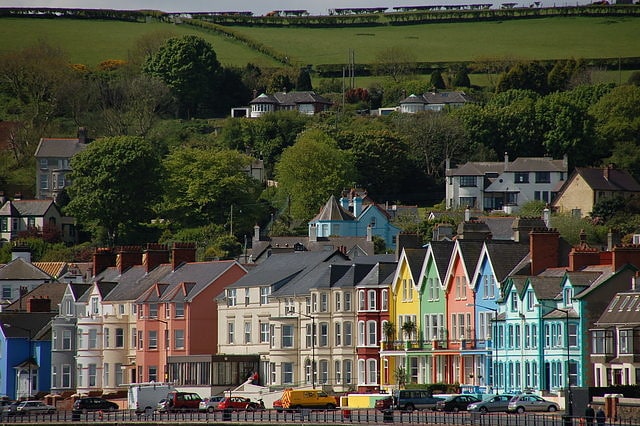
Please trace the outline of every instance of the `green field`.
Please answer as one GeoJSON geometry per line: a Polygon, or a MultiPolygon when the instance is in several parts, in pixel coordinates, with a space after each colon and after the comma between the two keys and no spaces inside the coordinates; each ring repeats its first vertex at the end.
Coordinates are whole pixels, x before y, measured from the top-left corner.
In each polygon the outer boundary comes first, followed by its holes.
{"type": "MultiPolygon", "coordinates": [[[[392,47],[401,46],[414,53],[416,61],[425,62],[457,61],[504,57],[530,59],[639,57],[640,51],[640,18],[566,17],[500,21],[492,22],[446,23],[398,26],[331,28],[301,28],[233,27],[234,30],[288,55],[293,62],[308,64],[346,63],[349,49],[354,49],[356,63],[372,63],[379,52],[392,47]]],[[[138,23],[52,19],[4,18],[0,20],[0,52],[24,47],[42,39],[64,48],[70,55],[73,62],[92,66],[106,59],[125,59],[137,39],[144,34],[156,31],[172,31],[179,35],[190,33],[200,34],[213,44],[222,64],[244,66],[248,61],[264,66],[276,65],[273,60],[230,38],[186,26],[163,23],[138,23]]]]}
{"type": "Polygon", "coordinates": [[[133,23],[116,21],[32,19],[24,18],[1,18],[0,23],[0,53],[29,46],[40,40],[44,40],[53,45],[62,47],[70,56],[72,62],[93,66],[107,59],[127,59],[130,51],[138,38],[145,34],[161,31],[170,31],[179,36],[186,34],[197,34],[208,40],[213,45],[219,60],[223,65],[245,65],[248,61],[264,66],[278,65],[272,59],[229,38],[188,27],[163,23],[133,23]]]}

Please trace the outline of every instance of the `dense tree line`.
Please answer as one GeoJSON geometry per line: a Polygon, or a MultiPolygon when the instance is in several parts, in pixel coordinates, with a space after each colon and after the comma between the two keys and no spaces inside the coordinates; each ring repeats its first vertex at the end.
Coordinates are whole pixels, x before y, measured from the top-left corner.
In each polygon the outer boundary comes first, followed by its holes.
{"type": "MultiPolygon", "coordinates": [[[[250,63],[241,69],[222,67],[212,46],[200,38],[191,36],[178,38],[167,32],[139,40],[130,61],[106,60],[95,69],[70,64],[63,51],[44,44],[0,56],[0,119],[19,121],[9,153],[3,153],[0,188],[18,176],[33,175],[32,155],[40,137],[68,136],[76,126],[89,127],[96,140],[72,161],[73,183],[61,204],[98,241],[111,244],[182,240],[197,241],[204,257],[226,257],[236,255],[255,224],[264,225],[273,218],[270,228],[281,233],[290,232],[313,216],[328,197],[352,186],[364,187],[374,200],[435,205],[441,198],[445,162],[494,161],[507,152],[514,158],[520,156],[568,156],[572,166],[597,166],[612,161],[640,178],[640,88],[636,85],[588,84],[588,69],[578,60],[559,61],[553,65],[535,62],[515,62],[505,65],[492,94],[471,87],[466,65],[420,77],[413,75],[410,58],[400,51],[381,59],[380,68],[389,78],[374,87],[343,89],[342,85],[325,81],[318,89],[337,103],[335,109],[312,117],[285,110],[255,119],[209,119],[226,115],[230,106],[246,104],[257,92],[312,89],[309,68],[262,69],[250,63]],[[451,111],[372,117],[355,113],[382,105],[394,105],[407,94],[462,87],[475,102],[451,111]],[[253,179],[246,171],[255,159],[263,160],[266,178],[278,183],[276,188],[253,179]]],[[[615,221],[622,228],[620,216],[609,214],[618,204],[598,207],[599,221],[615,221]]],[[[33,185],[33,177],[23,179],[33,185]]]]}

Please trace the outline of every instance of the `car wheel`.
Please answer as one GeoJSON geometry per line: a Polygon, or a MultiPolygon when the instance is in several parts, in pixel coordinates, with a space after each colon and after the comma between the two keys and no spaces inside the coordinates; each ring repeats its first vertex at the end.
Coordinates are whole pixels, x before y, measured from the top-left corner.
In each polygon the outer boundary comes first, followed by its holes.
{"type": "Polygon", "coordinates": [[[454,406],[452,409],[453,412],[459,412],[460,409],[458,408],[460,407],[454,406]]]}
{"type": "Polygon", "coordinates": [[[404,408],[407,411],[413,411],[415,410],[415,406],[413,404],[409,403],[410,404],[406,404],[404,408]]]}
{"type": "Polygon", "coordinates": [[[548,407],[548,412],[554,412],[556,411],[556,407],[552,405],[548,407]]]}
{"type": "Polygon", "coordinates": [[[521,406],[519,407],[517,407],[516,412],[519,414],[521,414],[525,412],[525,408],[521,406]]]}
{"type": "Polygon", "coordinates": [[[214,413],[215,411],[216,410],[212,407],[208,407],[207,410],[208,413],[214,413]]]}
{"type": "Polygon", "coordinates": [[[337,407],[333,404],[330,403],[326,405],[326,409],[331,410],[335,409],[337,407]]]}
{"type": "Polygon", "coordinates": [[[55,410],[51,409],[47,411],[48,412],[46,413],[51,415],[55,413],[55,410]]]}
{"type": "Polygon", "coordinates": [[[480,407],[479,409],[480,413],[485,414],[489,411],[488,410],[487,408],[483,406],[484,407],[480,407]]]}

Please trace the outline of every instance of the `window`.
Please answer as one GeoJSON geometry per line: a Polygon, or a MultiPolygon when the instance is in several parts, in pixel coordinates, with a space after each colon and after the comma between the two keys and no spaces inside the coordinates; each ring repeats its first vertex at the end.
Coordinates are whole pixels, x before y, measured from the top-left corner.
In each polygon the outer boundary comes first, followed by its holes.
{"type": "Polygon", "coordinates": [[[329,326],[328,328],[328,323],[324,322],[323,322],[319,324],[320,328],[320,333],[319,342],[321,347],[324,347],[328,346],[328,332],[329,326]]]}
{"type": "Polygon", "coordinates": [[[166,303],[164,304],[165,310],[165,318],[168,319],[171,317],[170,306],[172,306],[168,303],[166,303]]]}
{"type": "Polygon", "coordinates": [[[535,182],[538,183],[550,183],[551,181],[550,172],[546,171],[542,171],[544,172],[535,172],[535,182]]]}
{"type": "Polygon", "coordinates": [[[42,158],[39,160],[40,168],[43,169],[47,169],[48,167],[48,159],[44,158],[42,158]]]}
{"type": "Polygon", "coordinates": [[[175,305],[175,316],[179,318],[182,317],[184,317],[184,302],[176,302],[175,305]]]}
{"type": "Polygon", "coordinates": [[[328,310],[328,294],[326,293],[321,293],[320,296],[320,308],[321,312],[327,312],[328,310]]]}
{"type": "Polygon", "coordinates": [[[150,304],[149,305],[149,317],[152,318],[158,318],[158,304],[156,303],[152,303],[150,304]]]}
{"type": "Polygon", "coordinates": [[[158,336],[158,332],[154,330],[150,330],[148,333],[148,349],[157,349],[158,345],[158,340],[157,342],[158,336]]]}
{"type": "Polygon", "coordinates": [[[78,387],[82,387],[84,386],[83,373],[83,364],[77,364],[77,385],[78,387]]]}
{"type": "Polygon", "coordinates": [[[3,285],[2,288],[2,299],[7,300],[11,300],[12,298],[12,289],[11,285],[3,285]]]}
{"type": "Polygon", "coordinates": [[[62,365],[62,376],[61,387],[64,388],[70,388],[71,386],[71,366],[67,364],[63,364],[65,365],[62,365]]]}
{"type": "Polygon", "coordinates": [[[463,187],[474,187],[477,185],[477,181],[476,176],[460,176],[460,186],[463,187]]]}
{"type": "Polygon", "coordinates": [[[260,322],[260,343],[268,343],[270,340],[270,332],[269,323],[264,322],[260,322]]]}
{"type": "Polygon", "coordinates": [[[46,174],[41,174],[40,177],[40,189],[43,190],[48,190],[49,186],[48,181],[48,175],[46,174]]]}
{"type": "Polygon", "coordinates": [[[293,325],[283,325],[282,328],[282,348],[289,348],[293,347],[294,341],[294,329],[293,325]]]}
{"type": "Polygon", "coordinates": [[[71,346],[72,332],[71,330],[63,330],[62,337],[62,349],[65,350],[71,350],[71,346]]]}
{"type": "Polygon", "coordinates": [[[103,336],[104,344],[104,348],[109,348],[110,346],[110,342],[109,328],[105,327],[103,329],[103,336]]]}
{"type": "Polygon", "coordinates": [[[518,311],[518,300],[517,291],[516,293],[515,291],[511,293],[511,311],[514,312],[518,311]]]}
{"type": "Polygon", "coordinates": [[[312,346],[312,339],[313,335],[312,328],[313,324],[306,324],[305,329],[306,330],[305,337],[306,348],[311,348],[312,346]]]}
{"type": "Polygon", "coordinates": [[[124,329],[120,328],[116,328],[115,333],[115,344],[116,348],[123,348],[124,346],[124,329]]]}
{"type": "Polygon", "coordinates": [[[578,345],[578,328],[577,324],[570,323],[568,326],[568,341],[569,347],[577,347],[578,345]]]}
{"type": "Polygon", "coordinates": [[[148,380],[149,382],[158,380],[158,371],[157,366],[149,366],[148,369],[148,380]]]}
{"type": "Polygon", "coordinates": [[[109,385],[109,365],[108,363],[104,363],[103,366],[103,384],[102,382],[103,387],[108,387],[109,385]]]}
{"type": "Polygon", "coordinates": [[[131,339],[131,346],[132,348],[136,348],[137,346],[137,333],[136,328],[132,328],[131,339]]]}
{"type": "Polygon", "coordinates": [[[97,297],[93,297],[92,296],[91,301],[90,313],[94,315],[99,313],[99,301],[97,297]]]}
{"type": "Polygon", "coordinates": [[[89,349],[93,349],[97,348],[97,332],[94,328],[89,330],[88,347],[89,349]]]}
{"type": "Polygon", "coordinates": [[[352,322],[350,321],[346,321],[343,323],[344,333],[344,346],[352,346],[352,322]]]}
{"type": "Polygon", "coordinates": [[[464,207],[468,207],[472,208],[476,207],[476,202],[477,198],[475,197],[461,197],[460,196],[459,201],[460,206],[464,207]]]}
{"type": "Polygon", "coordinates": [[[376,384],[378,383],[377,376],[377,360],[372,358],[367,360],[367,383],[370,384],[376,384]]]}
{"type": "Polygon", "coordinates": [[[387,311],[388,309],[388,290],[384,289],[386,290],[382,290],[381,297],[381,310],[383,311],[387,311]]]}
{"type": "Polygon", "coordinates": [[[341,324],[340,322],[336,322],[334,325],[335,334],[334,341],[335,346],[341,346],[342,344],[341,324]]]}
{"type": "Polygon", "coordinates": [[[359,292],[358,290],[358,308],[360,311],[364,311],[365,309],[365,292],[364,290],[360,290],[359,292]]]}
{"type": "Polygon", "coordinates": [[[229,307],[236,306],[236,298],[237,294],[236,289],[227,289],[227,306],[229,307]]]}
{"type": "Polygon", "coordinates": [[[312,312],[316,312],[318,311],[317,300],[317,294],[313,293],[315,294],[312,294],[311,299],[312,309],[311,307],[312,312]]]}
{"type": "Polygon", "coordinates": [[[293,373],[293,363],[282,363],[282,384],[292,384],[294,380],[293,373]]]}
{"type": "Polygon", "coordinates": [[[334,367],[335,383],[337,384],[341,384],[342,382],[341,369],[341,362],[340,360],[336,360],[334,363],[334,367]]]}
{"type": "Polygon", "coordinates": [[[376,302],[376,294],[375,290],[369,290],[367,294],[368,300],[368,306],[369,310],[375,310],[377,309],[376,302]]]}
{"type": "Polygon", "coordinates": [[[338,312],[340,311],[342,307],[341,300],[341,294],[340,292],[336,292],[335,295],[335,308],[336,312],[338,312]]]}
{"type": "Polygon", "coordinates": [[[123,384],[123,374],[122,363],[115,363],[115,385],[118,386],[122,384],[123,384]]]}
{"type": "Polygon", "coordinates": [[[344,360],[344,365],[343,363],[344,369],[344,383],[347,384],[351,384],[352,382],[352,372],[353,364],[351,360],[344,360]]]}
{"type": "Polygon", "coordinates": [[[52,388],[54,388],[58,387],[57,376],[57,368],[54,364],[52,367],[51,365],[51,384],[52,388]]]}
{"type": "Polygon", "coordinates": [[[329,373],[328,364],[329,366],[328,360],[320,360],[319,365],[320,375],[319,380],[319,384],[328,384],[329,382],[329,373]]]}
{"type": "Polygon", "coordinates": [[[244,325],[244,343],[246,344],[250,344],[251,342],[251,322],[245,322],[244,325]]]}
{"type": "Polygon", "coordinates": [[[250,303],[250,290],[251,289],[247,288],[245,290],[245,306],[248,306],[250,303]]]}
{"type": "Polygon", "coordinates": [[[89,364],[88,367],[88,386],[91,387],[96,387],[96,384],[97,368],[96,364],[89,364]]]}
{"type": "Polygon", "coordinates": [[[177,349],[184,349],[184,330],[182,329],[175,329],[174,332],[174,348],[177,349]]]}
{"type": "Polygon", "coordinates": [[[366,376],[365,360],[363,359],[359,359],[358,362],[358,383],[361,384],[365,384],[366,376]]]}
{"type": "Polygon", "coordinates": [[[270,295],[271,291],[271,287],[261,287],[260,290],[260,304],[263,305],[268,304],[268,299],[270,295]]]}
{"type": "Polygon", "coordinates": [[[228,344],[234,344],[234,326],[235,326],[234,322],[228,322],[227,327],[228,332],[227,335],[228,336],[227,341],[228,344]]]}
{"type": "Polygon", "coordinates": [[[517,183],[529,183],[529,173],[527,172],[516,172],[514,178],[515,179],[514,182],[517,183]]]}
{"type": "Polygon", "coordinates": [[[375,321],[368,321],[367,324],[367,345],[370,346],[377,346],[378,342],[377,333],[377,322],[375,321]]]}
{"type": "Polygon", "coordinates": [[[364,346],[365,344],[365,325],[364,321],[359,321],[358,324],[358,346],[364,346]]]}
{"type": "Polygon", "coordinates": [[[352,308],[351,307],[351,293],[349,292],[345,292],[344,295],[344,311],[346,312],[350,312],[352,308]]]}

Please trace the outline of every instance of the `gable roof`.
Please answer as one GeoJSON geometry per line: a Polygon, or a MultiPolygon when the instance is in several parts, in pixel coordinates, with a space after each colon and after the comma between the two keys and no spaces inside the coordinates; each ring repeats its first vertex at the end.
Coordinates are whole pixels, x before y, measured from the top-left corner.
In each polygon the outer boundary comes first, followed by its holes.
{"type": "Polygon", "coordinates": [[[500,174],[506,172],[567,172],[567,166],[564,160],[558,160],[548,157],[519,157],[511,162],[507,161],[497,162],[468,162],[457,167],[446,169],[446,176],[483,176],[487,173],[495,173],[500,174]]]}
{"type": "Polygon", "coordinates": [[[328,99],[319,95],[312,91],[302,91],[298,92],[294,91],[292,92],[277,92],[272,95],[270,95],[263,93],[248,103],[251,104],[255,104],[266,103],[284,105],[293,105],[300,104],[319,103],[329,105],[333,103],[328,99]]]}
{"type": "Polygon", "coordinates": [[[590,187],[595,191],[633,192],[640,192],[640,184],[626,171],[609,167],[610,168],[588,168],[576,167],[575,173],[581,176],[590,187]],[[604,176],[608,172],[608,179],[604,176]]]}
{"type": "Polygon", "coordinates": [[[503,282],[513,270],[515,266],[519,264],[528,256],[530,248],[528,244],[519,243],[508,241],[486,241],[485,246],[486,252],[491,262],[492,268],[498,283],[503,282]]]}
{"type": "Polygon", "coordinates": [[[640,324],[640,292],[636,291],[625,292],[617,293],[612,299],[609,304],[600,317],[594,324],[597,327],[606,327],[614,325],[622,325],[626,327],[636,326],[640,324]]]}
{"type": "Polygon", "coordinates": [[[0,268],[0,280],[14,280],[18,281],[27,280],[39,280],[48,281],[53,280],[51,276],[24,259],[20,257],[17,257],[7,264],[0,268]]]}
{"type": "Polygon", "coordinates": [[[83,143],[82,144],[78,138],[41,138],[35,153],[35,157],[47,157],[70,158],[87,147],[87,145],[83,143]]]}
{"type": "Polygon", "coordinates": [[[63,275],[66,271],[68,266],[67,262],[32,262],[32,264],[54,278],[58,278],[63,275]]]}
{"type": "Polygon", "coordinates": [[[10,200],[5,203],[0,210],[0,216],[8,216],[15,217],[20,216],[24,217],[29,216],[41,217],[53,206],[61,214],[59,209],[52,199],[37,200],[33,199],[34,200],[10,200]]]}
{"type": "Polygon", "coordinates": [[[66,284],[58,282],[50,282],[48,283],[43,283],[27,293],[20,297],[15,301],[3,308],[3,311],[22,311],[27,310],[27,306],[29,299],[50,299],[50,312],[57,312],[67,287],[66,284]]]}
{"type": "Polygon", "coordinates": [[[310,223],[321,221],[351,221],[355,220],[355,216],[349,212],[343,209],[338,203],[334,195],[331,195],[329,199],[321,209],[318,215],[311,219],[310,223]]]}
{"type": "Polygon", "coordinates": [[[37,340],[37,337],[44,328],[47,327],[54,315],[54,313],[41,313],[37,312],[33,313],[21,312],[0,312],[0,327],[4,335],[9,338],[28,338],[30,329],[32,340],[37,340]]]}
{"type": "Polygon", "coordinates": [[[425,104],[441,104],[466,103],[468,100],[465,93],[460,91],[446,91],[442,92],[427,92],[420,95],[411,94],[411,95],[401,101],[400,104],[416,103],[425,104]]]}
{"type": "MultiPolygon", "coordinates": [[[[115,278],[117,285],[104,299],[105,302],[123,301],[131,301],[135,300],[150,287],[161,280],[172,271],[172,264],[161,264],[148,273],[143,265],[136,265],[131,267],[120,276],[115,278]]],[[[112,270],[118,268],[106,268],[112,270]]]]}
{"type": "Polygon", "coordinates": [[[185,263],[179,268],[171,272],[161,279],[161,283],[166,284],[169,286],[160,297],[160,301],[169,301],[178,300],[191,301],[208,286],[235,265],[242,268],[235,260],[226,260],[224,261],[194,262],[185,263]],[[186,290],[188,290],[188,294],[182,295],[174,290],[177,287],[182,287],[186,290]]]}
{"type": "Polygon", "coordinates": [[[441,283],[443,283],[445,279],[449,263],[455,244],[453,241],[446,241],[431,241],[429,244],[429,248],[434,261],[437,273],[441,283]]]}

